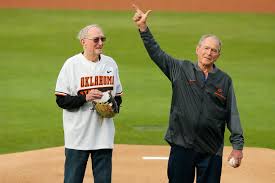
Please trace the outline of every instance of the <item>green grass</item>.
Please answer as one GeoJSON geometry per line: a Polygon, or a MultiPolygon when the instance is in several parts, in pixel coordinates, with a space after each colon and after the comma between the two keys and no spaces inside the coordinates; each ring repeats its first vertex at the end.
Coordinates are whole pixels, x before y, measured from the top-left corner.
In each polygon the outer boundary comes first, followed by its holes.
{"type": "MultiPolygon", "coordinates": [[[[121,114],[115,118],[116,128],[116,134],[115,143],[134,144],[167,144],[163,139],[166,130],[169,114],[171,95],[171,87],[169,82],[166,78],[150,60],[143,46],[136,28],[132,21],[132,12],[82,11],[28,10],[0,9],[0,16],[0,78],[0,102],[0,153],[8,153],[63,145],[62,111],[56,106],[54,92],[56,79],[60,69],[67,58],[81,51],[81,47],[75,37],[80,28],[90,23],[99,23],[103,28],[108,39],[105,46],[105,54],[112,56],[118,63],[120,70],[120,75],[124,90],[123,104],[121,114]]],[[[275,15],[269,14],[187,13],[176,13],[154,12],[150,15],[149,24],[151,30],[163,49],[175,57],[196,60],[195,48],[200,35],[207,33],[214,33],[222,39],[224,44],[222,55],[217,65],[232,76],[234,83],[247,146],[265,147],[275,149],[275,128],[273,114],[275,107],[274,84],[275,72],[273,71],[275,67],[274,53],[275,45],[275,15]]],[[[228,145],[228,133],[226,133],[226,144],[228,145]]]]}

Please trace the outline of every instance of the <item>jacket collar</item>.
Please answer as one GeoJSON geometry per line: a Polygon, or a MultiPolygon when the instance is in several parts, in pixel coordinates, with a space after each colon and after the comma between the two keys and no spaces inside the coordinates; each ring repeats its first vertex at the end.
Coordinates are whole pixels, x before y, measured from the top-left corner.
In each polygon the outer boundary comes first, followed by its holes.
{"type": "MultiPolygon", "coordinates": [[[[213,70],[210,72],[208,73],[216,73],[219,69],[215,66],[217,65],[213,64],[213,70]]],[[[201,71],[201,70],[198,65],[198,63],[197,61],[194,65],[194,66],[197,71],[201,71]]]]}

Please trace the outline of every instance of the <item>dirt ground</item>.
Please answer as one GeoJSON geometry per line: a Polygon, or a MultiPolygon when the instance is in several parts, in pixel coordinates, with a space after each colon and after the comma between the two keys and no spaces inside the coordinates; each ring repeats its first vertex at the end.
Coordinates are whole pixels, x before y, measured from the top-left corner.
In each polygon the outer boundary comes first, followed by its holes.
{"type": "Polygon", "coordinates": [[[142,8],[147,9],[169,11],[175,11],[198,12],[196,11],[205,12],[246,12],[275,13],[275,0],[212,0],[210,1],[198,0],[139,0],[77,0],[0,0],[0,7],[13,8],[21,7],[22,8],[36,8],[59,9],[57,8],[66,9],[72,9],[111,10],[132,10],[131,3],[135,3],[142,8]]]}
{"type": "MultiPolygon", "coordinates": [[[[53,148],[12,154],[0,155],[0,183],[59,183],[63,181],[64,148],[62,147],[53,148]]],[[[169,146],[155,146],[133,145],[115,145],[113,156],[113,183],[167,183],[167,176],[166,172],[168,160],[144,160],[143,157],[168,157],[169,153],[169,146]]],[[[235,169],[229,166],[226,160],[231,150],[229,147],[225,147],[223,163],[222,183],[275,183],[275,151],[273,150],[260,148],[244,148],[244,158],[241,167],[235,169]]],[[[89,161],[87,168],[84,183],[93,183],[91,164],[89,161]]]]}

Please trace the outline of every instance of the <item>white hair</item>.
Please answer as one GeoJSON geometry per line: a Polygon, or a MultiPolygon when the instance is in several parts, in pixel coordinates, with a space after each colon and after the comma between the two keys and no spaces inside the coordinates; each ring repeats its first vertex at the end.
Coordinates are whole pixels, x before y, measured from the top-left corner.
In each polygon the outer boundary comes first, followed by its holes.
{"type": "Polygon", "coordinates": [[[96,24],[93,24],[89,25],[85,27],[80,30],[77,36],[78,39],[81,40],[87,37],[88,35],[89,30],[93,28],[98,28],[99,29],[103,32],[101,27],[96,24]]]}
{"type": "Polygon", "coordinates": [[[220,39],[215,35],[211,34],[205,34],[207,35],[203,35],[200,39],[198,45],[201,45],[204,40],[210,37],[213,38],[218,42],[219,46],[218,51],[220,52],[221,51],[222,43],[220,39]]]}

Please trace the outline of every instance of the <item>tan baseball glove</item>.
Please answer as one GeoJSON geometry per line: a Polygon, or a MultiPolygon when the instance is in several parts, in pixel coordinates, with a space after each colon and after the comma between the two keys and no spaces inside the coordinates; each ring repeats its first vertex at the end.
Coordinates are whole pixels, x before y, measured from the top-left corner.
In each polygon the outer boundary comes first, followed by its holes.
{"type": "Polygon", "coordinates": [[[118,112],[118,108],[117,104],[115,100],[111,94],[110,92],[105,92],[101,100],[95,101],[93,101],[94,107],[97,112],[101,117],[106,118],[111,118],[115,116],[118,112]]]}

